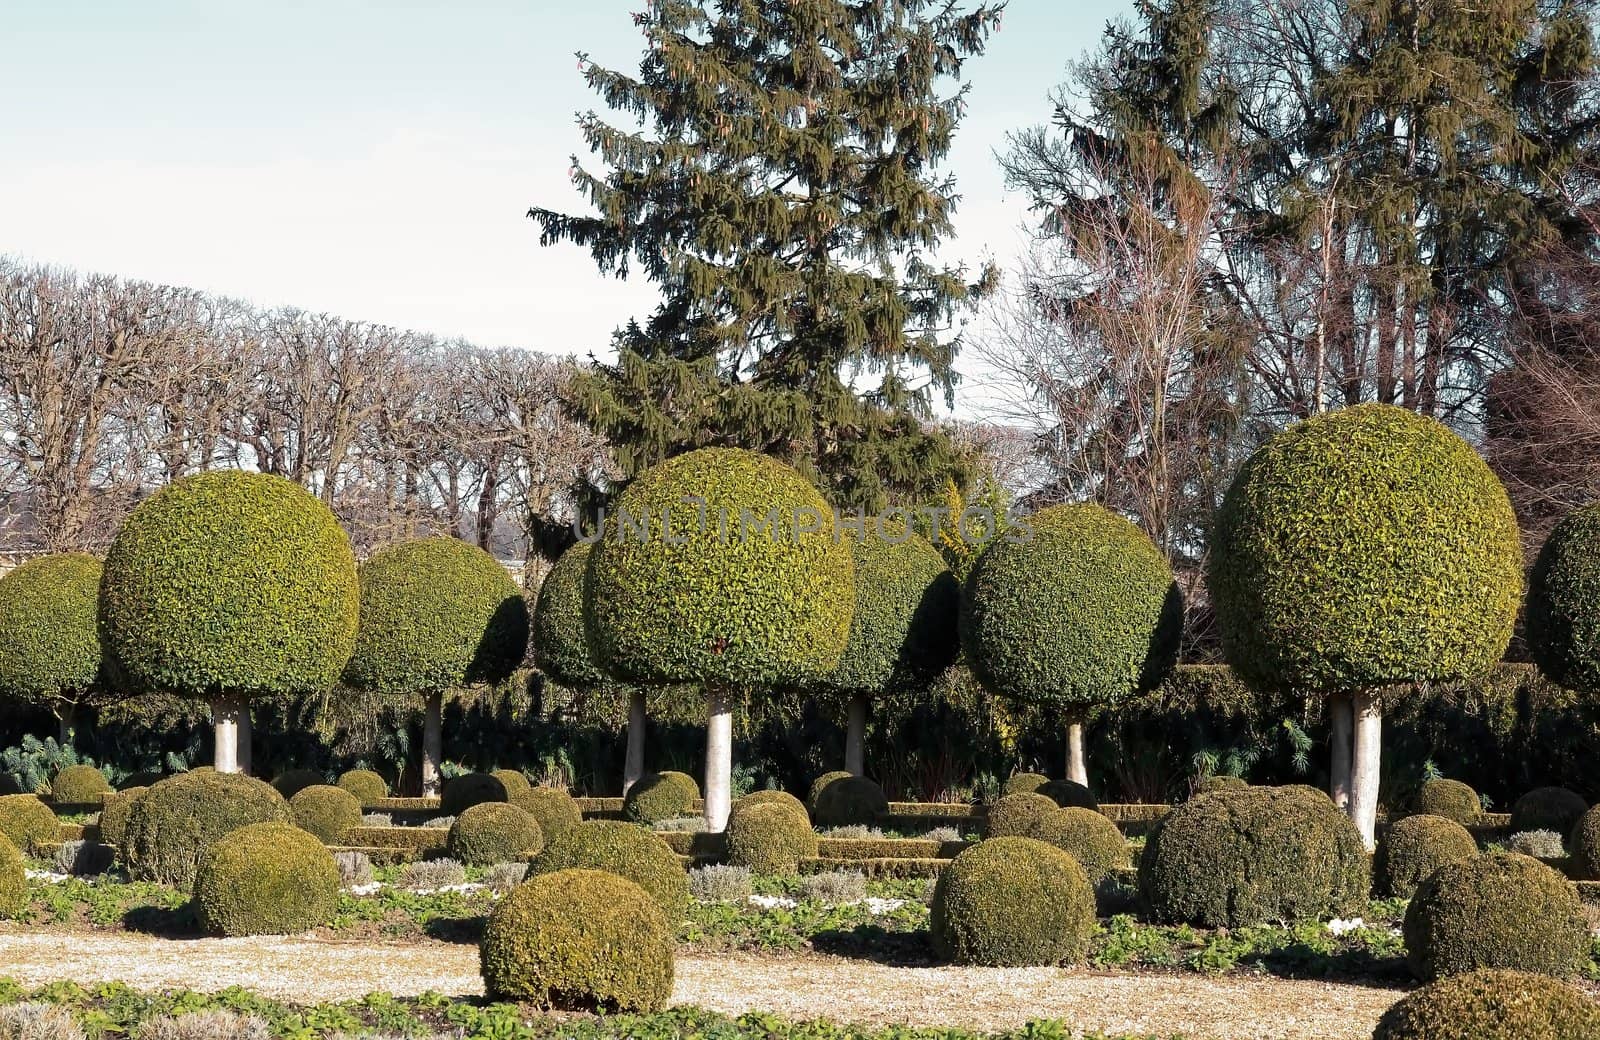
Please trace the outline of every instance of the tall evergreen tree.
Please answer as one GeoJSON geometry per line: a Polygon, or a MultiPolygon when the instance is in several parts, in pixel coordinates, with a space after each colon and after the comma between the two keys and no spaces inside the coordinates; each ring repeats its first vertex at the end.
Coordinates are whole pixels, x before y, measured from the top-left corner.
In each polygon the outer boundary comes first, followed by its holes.
{"type": "Polygon", "coordinates": [[[662,302],[646,322],[632,321],[615,335],[616,363],[599,365],[573,385],[572,408],[613,443],[625,478],[666,457],[703,446],[735,446],[775,454],[817,482],[835,503],[868,507],[930,495],[964,466],[961,455],[929,421],[936,399],[953,400],[961,312],[994,285],[992,268],[969,281],[967,270],[934,259],[958,201],[952,177],[936,173],[965,108],[966,86],[940,93],[999,26],[1003,2],[965,10],[958,0],[655,0],[634,18],[649,44],[636,77],[579,60],[587,82],[611,108],[638,116],[640,130],[618,129],[592,112],[579,117],[588,144],[607,169],[597,175],[573,160],[572,178],[597,212],[577,217],[535,207],[545,244],[567,240],[589,248],[601,271],[625,277],[636,264],[661,289],[662,302]]]}

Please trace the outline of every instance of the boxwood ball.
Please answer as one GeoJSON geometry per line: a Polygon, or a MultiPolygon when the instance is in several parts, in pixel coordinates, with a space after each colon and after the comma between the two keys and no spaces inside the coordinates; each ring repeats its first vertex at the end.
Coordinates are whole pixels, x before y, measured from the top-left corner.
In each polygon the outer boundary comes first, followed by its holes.
{"type": "Polygon", "coordinates": [[[586,595],[589,645],[606,671],[626,680],[657,683],[690,682],[763,685],[814,680],[833,671],[846,645],[855,598],[852,555],[847,540],[834,538],[834,514],[820,495],[800,474],[770,457],[736,449],[703,449],[669,459],[640,474],[619,497],[603,537],[588,555],[586,595]],[[641,538],[619,519],[649,520],[649,536],[641,538]]]}
{"type": "Polygon", "coordinates": [[[100,628],[108,653],[128,685],[209,698],[221,691],[233,696],[324,691],[336,683],[354,645],[360,607],[355,562],[348,538],[329,508],[301,487],[279,477],[235,471],[213,471],[177,480],[137,505],[115,537],[105,561],[100,592],[100,628]]]}
{"type": "Polygon", "coordinates": [[[1071,504],[1047,508],[1027,518],[1033,532],[1030,540],[995,540],[979,557],[968,580],[961,621],[962,638],[975,673],[988,689],[1025,703],[1051,706],[1072,717],[1160,684],[1175,663],[1182,626],[1182,604],[1168,561],[1135,525],[1097,505],[1071,504]]]}
{"type": "Polygon", "coordinates": [[[1300,421],[1269,440],[1242,466],[1217,515],[1208,579],[1228,660],[1254,688],[1347,692],[1406,682],[1443,681],[1480,673],[1499,661],[1510,640],[1523,589],[1522,560],[1517,524],[1503,486],[1468,444],[1437,421],[1398,407],[1372,404],[1354,407],[1300,421]]]}
{"type": "Polygon", "coordinates": [[[71,553],[33,558],[0,577],[0,695],[27,703],[46,706],[61,702],[73,703],[98,683],[101,674],[102,650],[97,620],[98,600],[102,569],[99,559],[86,554],[71,553]]]}

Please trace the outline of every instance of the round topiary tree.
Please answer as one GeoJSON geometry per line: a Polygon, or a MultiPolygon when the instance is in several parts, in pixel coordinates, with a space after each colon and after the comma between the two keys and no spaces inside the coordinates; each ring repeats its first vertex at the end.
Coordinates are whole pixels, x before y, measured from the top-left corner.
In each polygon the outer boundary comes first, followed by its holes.
{"type": "Polygon", "coordinates": [[[137,505],[118,532],[106,557],[100,592],[100,629],[109,662],[123,685],[138,689],[158,689],[211,701],[216,731],[215,768],[220,772],[249,771],[249,701],[257,696],[324,692],[336,683],[354,644],[359,606],[354,559],[348,538],[329,508],[301,487],[279,477],[235,471],[211,471],[177,480],[137,505]]]}
{"type": "Polygon", "coordinates": [[[674,959],[674,923],[637,883],[603,870],[567,869],[530,878],[501,900],[489,916],[480,950],[481,973],[490,998],[523,1001],[564,1010],[651,1012],[663,1010],[672,990],[674,959]]]}
{"type": "Polygon", "coordinates": [[[1305,786],[1235,788],[1199,796],[1175,808],[1152,829],[1139,865],[1139,895],[1157,921],[1234,928],[1274,921],[1294,922],[1353,912],[1364,906],[1370,889],[1368,860],[1354,825],[1323,793],[1305,786]]]}
{"type": "Polygon", "coordinates": [[[1070,855],[1042,841],[1024,837],[1005,837],[985,840],[961,852],[939,876],[932,901],[930,923],[935,949],[942,955],[963,964],[1006,966],[1052,965],[1081,962],[1096,926],[1094,894],[1082,868],[1070,855]]]}
{"type": "Polygon", "coordinates": [[[1244,681],[1259,690],[1289,690],[1328,697],[1334,728],[1333,797],[1347,807],[1369,851],[1374,847],[1381,735],[1380,689],[1397,685],[1458,680],[1481,675],[1501,659],[1511,637],[1524,586],[1518,527],[1504,488],[1472,447],[1438,421],[1390,405],[1362,405],[1300,421],[1266,442],[1241,468],[1216,517],[1207,578],[1227,659],[1244,681]]]}
{"type": "Polygon", "coordinates": [[[1463,825],[1473,822],[1482,812],[1482,803],[1478,794],[1468,785],[1459,781],[1439,778],[1424,782],[1418,792],[1416,803],[1418,813],[1448,819],[1463,825]]]}
{"type": "Polygon", "coordinates": [[[80,764],[65,767],[53,778],[51,786],[51,799],[58,804],[98,804],[105,795],[113,792],[112,786],[101,771],[92,766],[80,764]]]}
{"type": "Polygon", "coordinates": [[[60,745],[71,746],[76,711],[100,690],[102,677],[102,644],[98,628],[98,602],[102,571],[101,561],[87,554],[70,553],[32,558],[0,577],[0,696],[20,704],[47,708],[58,719],[60,745]]]}
{"type": "Polygon", "coordinates": [[[1600,1035],[1600,1006],[1572,985],[1540,974],[1499,970],[1481,970],[1441,979],[1407,995],[1385,1012],[1373,1035],[1373,1040],[1588,1040],[1600,1035]]]}
{"type": "Polygon", "coordinates": [[[36,796],[31,794],[0,795],[0,832],[14,845],[25,852],[33,852],[37,846],[57,841],[59,826],[55,813],[36,796]]]}
{"type": "Polygon", "coordinates": [[[828,827],[855,825],[875,826],[879,817],[889,812],[889,803],[881,787],[868,778],[852,775],[826,785],[819,795],[813,810],[818,825],[828,827]]]}
{"type": "Polygon", "coordinates": [[[1589,808],[1587,802],[1577,793],[1561,787],[1541,787],[1527,792],[1512,804],[1510,830],[1514,833],[1543,830],[1549,830],[1563,836],[1568,835],[1589,808]]]}
{"type": "Polygon", "coordinates": [[[362,813],[360,801],[348,791],[331,785],[321,784],[302,788],[289,799],[289,805],[296,825],[328,845],[339,844],[347,830],[362,825],[362,813]]]}
{"type": "Polygon", "coordinates": [[[28,889],[26,875],[26,862],[22,852],[9,840],[0,835],[0,917],[11,919],[19,916],[28,902],[28,889]]]}
{"type": "Polygon", "coordinates": [[[148,789],[147,787],[131,787],[105,797],[97,822],[100,840],[104,844],[120,849],[123,844],[126,829],[133,805],[148,789]]]}
{"type": "Polygon", "coordinates": [[[832,771],[820,775],[813,782],[808,792],[807,803],[813,812],[822,792],[831,784],[837,781],[850,779],[854,774],[844,771],[832,771]]]}
{"type": "Polygon", "coordinates": [[[1572,977],[1587,960],[1591,943],[1575,889],[1560,873],[1532,858],[1512,853],[1490,853],[1442,865],[1420,885],[1409,906],[1402,926],[1408,964],[1417,977],[1428,980],[1489,967],[1536,972],[1563,978],[1572,977]]]}
{"type": "Polygon", "coordinates": [[[551,787],[532,787],[526,792],[520,792],[512,798],[512,803],[530,814],[538,824],[546,843],[582,824],[582,815],[575,799],[565,790],[551,787]]]}
{"type": "Polygon", "coordinates": [[[466,773],[451,778],[443,783],[440,807],[444,815],[457,816],[473,805],[490,802],[508,802],[509,793],[503,783],[491,774],[481,773],[466,773]]]}
{"type": "Polygon", "coordinates": [[[1056,808],[1039,820],[1032,836],[1067,852],[1078,862],[1091,884],[1097,884],[1113,871],[1131,866],[1131,853],[1126,839],[1114,823],[1098,812],[1076,807],[1056,808]]]}
{"type": "Polygon", "coordinates": [[[286,800],[268,784],[239,774],[210,771],[191,771],[157,782],[133,803],[119,851],[124,865],[134,880],[154,881],[187,890],[193,883],[197,868],[206,848],[226,833],[254,823],[293,823],[293,814],[286,800]]]}
{"type": "Polygon", "coordinates": [[[611,871],[625,877],[639,885],[653,897],[673,923],[682,920],[688,906],[689,892],[686,872],[672,848],[658,835],[633,824],[620,821],[591,820],[552,838],[547,836],[547,845],[531,864],[531,874],[543,874],[575,868],[611,871]]]}
{"type": "Polygon", "coordinates": [[[1054,800],[1035,791],[1004,795],[987,808],[985,833],[986,837],[1035,836],[1041,820],[1060,808],[1054,800]]]}
{"type": "Polygon", "coordinates": [[[1571,511],[1551,530],[1532,568],[1526,615],[1526,635],[1531,657],[1541,672],[1558,685],[1590,694],[1600,692],[1600,504],[1593,504],[1571,511]]]}
{"type": "Polygon", "coordinates": [[[1092,712],[1159,685],[1175,664],[1183,619],[1182,601],[1166,558],[1134,524],[1095,504],[1068,504],[1045,509],[1027,518],[1028,537],[995,539],[979,556],[969,576],[961,614],[961,637],[975,674],[986,687],[1011,700],[1054,710],[1065,722],[1067,738],[1067,779],[1088,787],[1083,727],[1092,712]]]}
{"type": "Polygon", "coordinates": [[[300,791],[313,786],[327,786],[327,778],[321,771],[305,768],[293,768],[285,771],[271,781],[272,787],[287,799],[292,798],[300,791]]]}
{"type": "Polygon", "coordinates": [[[743,866],[759,874],[790,875],[797,873],[801,861],[818,855],[818,838],[805,817],[784,803],[765,802],[736,807],[730,814],[726,835],[728,862],[735,866],[743,866]]]}
{"type": "Polygon", "coordinates": [[[1423,814],[1404,818],[1389,826],[1379,839],[1373,866],[1375,890],[1385,898],[1411,898],[1418,886],[1439,867],[1477,855],[1478,847],[1471,834],[1456,821],[1439,816],[1423,814]]]}
{"type": "Polygon", "coordinates": [[[954,661],[958,647],[957,622],[960,601],[959,586],[939,552],[927,540],[906,529],[899,532],[864,532],[849,538],[855,570],[855,601],[848,640],[836,668],[819,682],[818,689],[848,699],[844,770],[856,776],[864,775],[865,728],[871,699],[888,691],[923,688],[954,661]]]}
{"type": "Polygon", "coordinates": [[[372,770],[364,769],[355,769],[344,772],[338,779],[337,786],[355,796],[360,804],[364,806],[373,804],[388,796],[389,792],[388,784],[380,774],[372,770]]]}
{"type": "Polygon", "coordinates": [[[194,880],[194,902],[203,929],[228,937],[305,932],[329,921],[337,910],[340,874],[333,856],[317,837],[289,824],[271,822],[246,825],[220,836],[205,851],[194,880]]]}
{"type": "Polygon", "coordinates": [[[835,669],[847,642],[855,594],[851,548],[834,535],[834,515],[818,492],[798,473],[769,457],[734,449],[702,449],[670,459],[639,474],[617,499],[617,513],[588,557],[585,598],[589,645],[606,671],[628,681],[650,684],[703,683],[709,708],[704,813],[709,831],[724,829],[731,800],[732,707],[743,692],[810,683],[835,669]]]}
{"type": "Polygon", "coordinates": [[[545,840],[537,822],[532,815],[512,804],[487,802],[470,807],[457,817],[450,827],[447,846],[451,857],[469,866],[483,866],[519,860],[542,851],[545,840]]]}
{"type": "Polygon", "coordinates": [[[353,685],[395,695],[422,695],[425,702],[420,776],[424,797],[439,795],[442,755],[442,706],[445,692],[501,682],[522,664],[528,650],[528,611],[520,589],[505,568],[490,554],[455,537],[437,537],[404,542],[373,555],[360,567],[360,627],[345,676],[353,685]]]}

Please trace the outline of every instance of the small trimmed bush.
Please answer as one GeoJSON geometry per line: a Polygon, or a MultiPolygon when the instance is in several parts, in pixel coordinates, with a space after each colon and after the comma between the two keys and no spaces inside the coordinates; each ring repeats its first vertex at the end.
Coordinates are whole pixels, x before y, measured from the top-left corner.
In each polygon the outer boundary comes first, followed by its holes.
{"type": "Polygon", "coordinates": [[[372,770],[364,769],[354,769],[341,774],[336,785],[350,793],[364,806],[372,804],[388,796],[389,788],[382,775],[372,770]]]}
{"type": "Polygon", "coordinates": [[[1049,782],[1049,778],[1042,774],[1030,772],[1015,773],[1005,781],[1002,787],[1002,796],[1021,793],[1033,793],[1049,782]]]}
{"type": "Polygon", "coordinates": [[[59,829],[58,821],[53,811],[35,795],[29,794],[0,796],[0,832],[14,845],[25,852],[31,852],[40,844],[57,841],[59,829]]]}
{"type": "Polygon", "coordinates": [[[846,771],[831,771],[818,776],[813,782],[808,793],[807,802],[813,812],[822,793],[833,782],[852,778],[854,774],[846,771]]]}
{"type": "Polygon", "coordinates": [[[1081,962],[1096,924],[1094,894],[1082,868],[1070,855],[1044,842],[1024,837],[1003,837],[982,842],[960,853],[942,873],[936,883],[931,912],[931,931],[937,952],[959,963],[1004,966],[1050,965],[1081,962]]]}
{"type": "Polygon", "coordinates": [[[523,1001],[563,1010],[646,1012],[663,1010],[671,993],[674,970],[674,924],[645,891],[632,881],[601,870],[569,869],[530,878],[504,897],[489,916],[480,950],[480,964],[486,990],[490,998],[523,1001]]]}
{"type": "Polygon", "coordinates": [[[303,789],[313,786],[326,786],[328,782],[326,776],[319,770],[297,768],[285,771],[271,781],[271,786],[286,799],[291,799],[303,789]]]}
{"type": "Polygon", "coordinates": [[[483,866],[520,859],[540,852],[544,845],[544,838],[537,822],[532,815],[512,804],[488,802],[471,806],[458,817],[450,827],[447,846],[452,857],[469,866],[483,866]]]}
{"type": "Polygon", "coordinates": [[[1039,788],[1037,793],[1050,798],[1059,806],[1065,808],[1076,807],[1098,812],[1100,807],[1092,793],[1086,786],[1070,780],[1062,779],[1050,781],[1039,788]]]}
{"type": "Polygon", "coordinates": [[[1588,804],[1580,795],[1562,787],[1541,787],[1524,794],[1512,805],[1510,826],[1512,832],[1550,830],[1566,836],[1588,809],[1588,804]]]}
{"type": "Polygon", "coordinates": [[[581,812],[576,801],[566,790],[548,787],[532,787],[526,792],[519,792],[512,799],[513,803],[535,818],[547,843],[583,822],[581,812]]]}
{"type": "Polygon", "coordinates": [[[0,917],[11,919],[19,915],[28,902],[25,859],[18,847],[8,839],[0,837],[0,917]]]}
{"type": "Polygon", "coordinates": [[[213,842],[201,860],[194,884],[194,900],[203,929],[226,936],[299,933],[329,922],[337,907],[341,873],[330,851],[312,834],[286,823],[257,823],[231,831],[213,842]]]}
{"type": "Polygon", "coordinates": [[[403,869],[397,884],[402,889],[417,892],[434,891],[467,884],[466,868],[459,861],[446,857],[408,863],[403,869]]]}
{"type": "Polygon", "coordinates": [[[289,804],[297,826],[313,835],[326,844],[332,845],[339,844],[346,830],[363,825],[360,801],[345,789],[325,784],[304,787],[290,798],[289,804]]]}
{"type": "Polygon", "coordinates": [[[1600,1035],[1600,1006],[1572,985],[1539,974],[1500,970],[1481,970],[1439,980],[1407,995],[1386,1012],[1373,1034],[1373,1040],[1592,1040],[1600,1035]]]}
{"type": "Polygon", "coordinates": [[[1491,853],[1448,864],[1431,874],[1418,889],[1405,915],[1403,930],[1409,967],[1424,981],[1487,967],[1528,971],[1564,978],[1572,977],[1589,956],[1589,938],[1575,890],[1562,874],[1532,858],[1512,853],[1491,853]]]}
{"type": "Polygon", "coordinates": [[[1471,834],[1455,820],[1433,815],[1418,815],[1405,818],[1394,823],[1380,836],[1374,861],[1375,890],[1385,898],[1411,898],[1420,884],[1442,866],[1478,855],[1478,847],[1471,834]]]}
{"type": "Polygon", "coordinates": [[[625,798],[623,811],[627,819],[648,826],[665,819],[683,816],[691,813],[697,793],[679,779],[685,774],[647,773],[639,778],[630,788],[625,798]]]}
{"type": "Polygon", "coordinates": [[[531,785],[524,774],[518,770],[512,769],[495,769],[489,774],[499,780],[506,791],[508,801],[514,801],[517,794],[531,790],[531,785]]]}
{"type": "Polygon", "coordinates": [[[1352,822],[1322,793],[1305,786],[1237,788],[1200,796],[1176,807],[1151,830],[1139,867],[1140,896],[1156,920],[1165,923],[1188,923],[1206,927],[1244,927],[1272,921],[1296,922],[1362,909],[1369,894],[1369,868],[1361,837],[1352,822]]]}
{"type": "Polygon", "coordinates": [[[508,792],[504,784],[496,777],[483,773],[467,773],[444,781],[441,793],[441,812],[446,815],[458,815],[471,806],[487,802],[508,802],[508,792]]]}
{"type": "Polygon", "coordinates": [[[711,864],[690,870],[688,877],[690,892],[694,899],[701,902],[745,902],[753,892],[752,875],[749,868],[720,864],[711,864]]]}
{"type": "Polygon", "coordinates": [[[1573,829],[1568,839],[1569,867],[1575,877],[1590,880],[1600,880],[1600,805],[1585,812],[1573,829]]]}
{"type": "Polygon", "coordinates": [[[133,805],[149,788],[143,787],[131,787],[105,797],[98,820],[101,842],[119,848],[123,844],[124,836],[133,805]]]}
{"type": "Polygon", "coordinates": [[[1211,793],[1218,791],[1243,788],[1248,786],[1247,782],[1239,777],[1221,774],[1214,774],[1202,778],[1195,786],[1193,794],[1197,795],[1211,793]]]}
{"type": "Polygon", "coordinates": [[[158,782],[133,803],[120,851],[124,865],[135,880],[154,881],[184,890],[190,889],[206,847],[229,832],[254,823],[293,823],[293,815],[287,801],[270,785],[242,774],[191,771],[158,782]]]}
{"type": "Polygon", "coordinates": [[[991,838],[1014,836],[1035,836],[1040,823],[1046,817],[1061,808],[1048,796],[1035,792],[1024,792],[1003,796],[991,805],[988,810],[986,836],[991,838]]]}
{"type": "Polygon", "coordinates": [[[729,864],[747,867],[759,874],[787,875],[797,873],[800,860],[817,856],[818,838],[803,815],[797,814],[792,807],[779,803],[768,802],[749,805],[730,815],[726,833],[727,857],[729,864]]]}
{"type": "Polygon", "coordinates": [[[549,841],[532,865],[532,873],[545,874],[574,868],[611,871],[637,883],[661,906],[670,921],[680,921],[687,909],[688,893],[686,872],[670,846],[659,836],[632,824],[620,821],[590,820],[549,841]]]}
{"type": "Polygon", "coordinates": [[[1423,783],[1416,798],[1416,806],[1419,814],[1441,817],[1463,825],[1473,822],[1483,812],[1480,796],[1468,785],[1459,781],[1447,779],[1432,779],[1423,783]]]}
{"type": "Polygon", "coordinates": [[[750,793],[734,801],[730,811],[730,825],[733,816],[744,809],[763,804],[772,804],[787,807],[810,827],[810,817],[805,805],[797,798],[783,791],[775,790],[762,790],[750,793]]]}
{"type": "Polygon", "coordinates": [[[813,811],[819,826],[838,826],[855,824],[870,825],[889,810],[888,800],[879,784],[863,777],[850,776],[830,783],[820,792],[813,811]]]}
{"type": "Polygon", "coordinates": [[[1115,824],[1100,813],[1076,807],[1054,809],[1039,820],[1033,836],[1067,852],[1079,863],[1091,884],[1096,884],[1112,871],[1130,866],[1131,854],[1127,841],[1115,824]]]}
{"type": "Polygon", "coordinates": [[[55,803],[76,804],[99,804],[103,797],[114,790],[101,771],[89,765],[73,765],[62,769],[52,781],[51,798],[55,803]]]}

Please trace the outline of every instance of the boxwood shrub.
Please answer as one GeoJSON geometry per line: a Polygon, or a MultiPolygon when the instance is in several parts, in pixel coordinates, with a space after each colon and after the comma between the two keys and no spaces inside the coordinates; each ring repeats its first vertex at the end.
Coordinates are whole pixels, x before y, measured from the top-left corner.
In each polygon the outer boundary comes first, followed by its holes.
{"type": "Polygon", "coordinates": [[[321,771],[305,768],[288,769],[276,777],[271,782],[271,786],[287,799],[291,799],[302,790],[314,786],[327,786],[327,778],[321,771]]]}
{"type": "Polygon", "coordinates": [[[1081,808],[1095,811],[1099,811],[1099,804],[1088,787],[1071,780],[1060,779],[1050,781],[1038,788],[1037,793],[1050,798],[1059,806],[1081,808]]]}
{"type": "Polygon", "coordinates": [[[612,872],[590,869],[566,869],[532,877],[511,891],[490,913],[480,950],[480,964],[486,990],[490,998],[521,1001],[568,1011],[645,1012],[663,1009],[673,989],[675,924],[641,886],[612,872]]]}
{"type": "Polygon", "coordinates": [[[457,816],[472,806],[487,802],[507,802],[509,794],[505,786],[498,778],[486,773],[467,773],[443,781],[440,809],[444,815],[457,816]]]}
{"type": "Polygon", "coordinates": [[[730,815],[726,835],[727,860],[731,865],[747,867],[756,873],[775,875],[792,875],[798,871],[800,862],[818,855],[818,838],[806,818],[786,804],[766,802],[746,805],[730,815]]]}
{"type": "Polygon", "coordinates": [[[593,543],[579,541],[567,549],[550,569],[540,587],[532,621],[534,658],[539,670],[564,686],[576,689],[587,689],[605,685],[611,680],[597,666],[590,653],[583,605],[585,572],[593,543]]]}
{"type": "Polygon", "coordinates": [[[191,888],[200,861],[207,847],[225,834],[253,823],[293,823],[293,815],[287,801],[270,785],[241,774],[192,771],[157,782],[132,804],[120,850],[124,866],[135,880],[154,881],[184,890],[191,888]]]}
{"type": "Polygon", "coordinates": [[[1091,884],[1096,884],[1114,870],[1128,868],[1131,862],[1131,853],[1127,841],[1115,824],[1098,812],[1076,807],[1066,807],[1052,810],[1038,821],[1033,836],[1067,852],[1079,863],[1091,884]]]}
{"type": "Polygon", "coordinates": [[[524,774],[519,770],[504,768],[491,771],[490,775],[499,780],[506,792],[508,801],[514,801],[516,795],[531,789],[531,785],[524,774]]]}
{"type": "Polygon", "coordinates": [[[329,922],[338,906],[339,870],[332,854],[316,836],[286,823],[256,823],[230,831],[210,844],[201,860],[194,883],[194,901],[203,929],[226,936],[300,933],[329,922]]]}
{"type": "Polygon", "coordinates": [[[1001,789],[1002,796],[1020,793],[1033,793],[1049,782],[1049,778],[1042,774],[1030,772],[1020,772],[1008,777],[1001,789]]]}
{"type": "Polygon", "coordinates": [[[772,804],[786,807],[796,814],[810,826],[810,817],[804,803],[794,796],[779,790],[758,790],[745,795],[734,801],[730,813],[730,826],[733,815],[744,809],[763,804],[772,804]]]}
{"type": "Polygon", "coordinates": [[[544,849],[532,862],[532,874],[545,874],[574,868],[610,871],[635,882],[654,898],[672,922],[681,921],[687,909],[689,895],[687,875],[675,852],[657,835],[635,824],[620,821],[590,820],[548,840],[544,849]]]}
{"type": "Polygon", "coordinates": [[[149,788],[140,786],[127,788],[105,797],[98,820],[100,840],[105,844],[118,848],[123,844],[127,824],[133,805],[149,788]]]}
{"type": "Polygon", "coordinates": [[[1204,777],[1197,783],[1192,793],[1195,795],[1211,793],[1223,790],[1246,788],[1249,784],[1240,777],[1222,774],[1215,774],[1204,777]]]}
{"type": "Polygon", "coordinates": [[[1526,616],[1527,639],[1531,656],[1542,673],[1560,686],[1592,693],[1600,690],[1600,504],[1591,504],[1571,512],[1554,527],[1544,544],[1532,569],[1526,616]]]}
{"type": "Polygon", "coordinates": [[[35,795],[30,794],[0,795],[0,833],[19,849],[31,853],[39,845],[56,841],[59,834],[59,825],[55,813],[35,795]]]}
{"type": "Polygon", "coordinates": [[[1439,778],[1425,781],[1417,794],[1416,805],[1418,813],[1447,819],[1463,825],[1473,822],[1483,812],[1480,796],[1468,785],[1460,781],[1439,778]]]}
{"type": "Polygon", "coordinates": [[[449,830],[447,845],[451,857],[464,864],[482,866],[522,859],[542,851],[545,840],[537,822],[532,815],[513,804],[488,802],[471,806],[455,819],[449,830]]]}
{"type": "Polygon", "coordinates": [[[822,792],[833,782],[850,778],[855,774],[845,771],[831,771],[820,775],[813,781],[808,793],[807,802],[813,813],[822,792]]]}
{"type": "Polygon", "coordinates": [[[624,800],[624,814],[627,819],[647,825],[652,825],[662,820],[690,815],[698,795],[698,788],[686,774],[673,772],[643,774],[630,788],[624,800]]]}
{"type": "Polygon", "coordinates": [[[1512,807],[1510,828],[1513,833],[1542,830],[1549,830],[1563,836],[1569,833],[1588,809],[1587,802],[1575,792],[1559,787],[1541,787],[1528,792],[1516,800],[1512,807]]]}
{"type": "Polygon", "coordinates": [[[1375,892],[1386,898],[1411,898],[1420,884],[1441,866],[1478,855],[1477,842],[1462,825],[1453,820],[1433,815],[1417,815],[1398,820],[1380,835],[1374,862],[1375,892]]]}
{"type": "Polygon", "coordinates": [[[1570,984],[1539,974],[1504,970],[1479,970],[1439,980],[1408,994],[1385,1013],[1373,1034],[1373,1040],[1590,1040],[1600,1036],[1600,1005],[1570,984]]]}
{"type": "Polygon", "coordinates": [[[1060,808],[1054,800],[1043,794],[1035,792],[1022,792],[1002,796],[989,807],[985,834],[990,838],[1016,836],[1036,836],[1040,821],[1060,808]]]}
{"type": "Polygon", "coordinates": [[[582,814],[575,799],[565,789],[542,787],[532,787],[526,792],[518,792],[512,799],[513,803],[531,815],[538,824],[546,843],[583,823],[582,814]]]}
{"type": "Polygon", "coordinates": [[[812,811],[819,826],[829,827],[855,825],[872,825],[889,810],[889,801],[878,784],[864,777],[849,776],[831,782],[821,790],[812,811]]]}
{"type": "Polygon", "coordinates": [[[62,769],[52,780],[51,797],[54,802],[70,804],[98,804],[105,795],[114,790],[101,771],[89,765],[72,765],[62,769]]]}
{"type": "Polygon", "coordinates": [[[372,770],[364,769],[353,769],[341,774],[337,781],[337,786],[351,793],[362,806],[370,805],[388,796],[389,788],[382,775],[372,770]]]}
{"type": "Polygon", "coordinates": [[[340,844],[347,830],[363,825],[361,803],[353,794],[339,787],[323,784],[302,788],[288,801],[297,826],[329,845],[340,844]]]}
{"type": "Polygon", "coordinates": [[[1094,893],[1081,867],[1069,854],[1041,841],[1020,836],[989,839],[965,850],[938,876],[931,909],[931,931],[936,950],[942,955],[963,964],[1010,966],[1067,964],[1082,961],[1096,926],[1094,893]]]}
{"type": "Polygon", "coordinates": [[[1585,813],[1574,827],[1568,839],[1569,869],[1576,878],[1590,880],[1600,880],[1600,806],[1596,806],[1585,813]]]}
{"type": "Polygon", "coordinates": [[[11,919],[19,917],[29,900],[26,874],[26,861],[21,851],[8,839],[0,836],[0,917],[11,919]]]}

